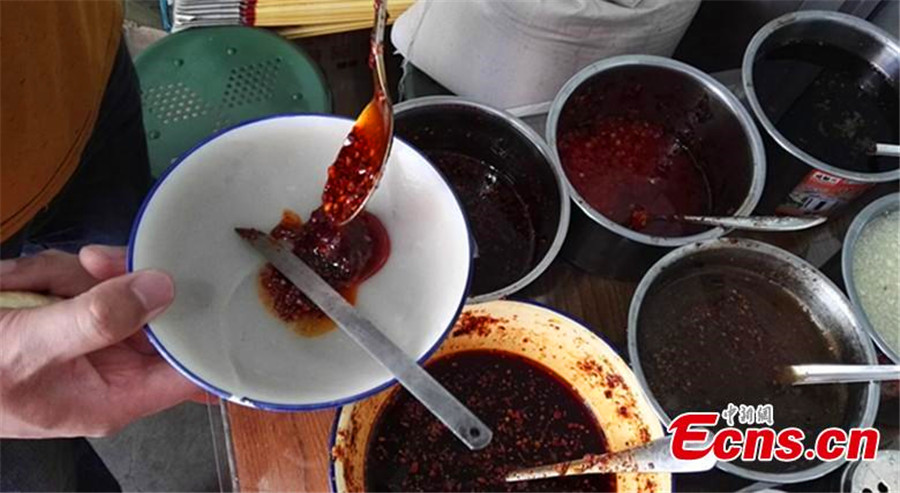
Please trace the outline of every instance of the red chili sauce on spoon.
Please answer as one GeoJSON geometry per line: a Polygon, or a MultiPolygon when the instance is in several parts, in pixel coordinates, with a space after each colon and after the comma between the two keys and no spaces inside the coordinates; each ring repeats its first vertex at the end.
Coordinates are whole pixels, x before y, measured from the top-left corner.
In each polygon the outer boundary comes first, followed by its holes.
{"type": "MultiPolygon", "coordinates": [[[[322,206],[312,213],[308,222],[304,225],[299,216],[291,211],[285,211],[279,224],[270,232],[271,236],[291,243],[293,252],[350,302],[354,302],[359,284],[378,272],[385,264],[390,252],[390,241],[385,228],[376,216],[361,209],[379,180],[390,143],[386,126],[392,125],[392,118],[384,112],[381,104],[388,98],[376,83],[374,98],[360,115],[328,170],[328,177],[322,195],[322,206]]],[[[335,325],[306,296],[270,264],[266,264],[259,274],[259,295],[265,306],[276,316],[301,335],[314,336],[330,331],[335,325]]],[[[384,45],[373,36],[370,45],[369,65],[373,73],[377,70],[376,59],[380,57],[384,45]]],[[[381,0],[376,0],[375,7],[377,12],[381,0]]]]}
{"type": "MultiPolygon", "coordinates": [[[[386,229],[376,216],[364,210],[347,222],[343,223],[364,201],[369,194],[363,190],[373,185],[382,164],[378,157],[384,152],[374,150],[366,139],[364,126],[356,125],[342,147],[334,164],[328,168],[328,179],[322,198],[323,205],[312,213],[307,223],[303,223],[299,216],[291,211],[284,211],[281,222],[269,233],[274,237],[291,243],[293,252],[350,302],[354,302],[358,285],[378,272],[386,262],[390,252],[390,242],[386,229]]],[[[270,264],[266,264],[259,275],[259,295],[265,306],[276,316],[301,335],[314,336],[333,330],[334,324],[306,296],[270,264]]]]}

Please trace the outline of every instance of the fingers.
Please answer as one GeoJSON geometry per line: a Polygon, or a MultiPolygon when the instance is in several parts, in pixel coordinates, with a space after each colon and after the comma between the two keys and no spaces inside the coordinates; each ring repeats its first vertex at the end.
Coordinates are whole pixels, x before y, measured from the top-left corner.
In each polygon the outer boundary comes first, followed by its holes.
{"type": "Polygon", "coordinates": [[[0,261],[0,290],[6,291],[13,290],[19,291],[46,292],[57,296],[72,297],[84,292],[103,280],[124,274],[126,270],[126,249],[119,247],[92,245],[82,249],[77,256],[55,250],[49,250],[34,256],[0,261]]]}
{"type": "Polygon", "coordinates": [[[126,249],[123,247],[116,247],[97,245],[91,245],[81,249],[79,253],[79,259],[82,265],[87,272],[97,279],[104,280],[126,274],[126,249]]]}
{"type": "Polygon", "coordinates": [[[157,355],[158,353],[154,346],[152,345],[144,331],[138,331],[126,339],[124,343],[132,349],[143,355],[157,355]]]}
{"type": "Polygon", "coordinates": [[[128,419],[130,420],[156,413],[186,401],[197,397],[202,390],[179,373],[167,363],[161,359],[148,367],[138,389],[130,389],[126,399],[128,410],[128,419]]]}
{"type": "Polygon", "coordinates": [[[149,270],[117,277],[101,283],[75,298],[44,307],[20,311],[3,320],[15,327],[4,327],[4,331],[11,329],[19,331],[19,342],[37,364],[49,361],[70,359],[108,346],[124,340],[169,306],[174,296],[174,288],[170,277],[162,272],[149,270]]]}
{"type": "Polygon", "coordinates": [[[0,261],[0,290],[6,291],[10,290],[38,292],[47,292],[54,295],[65,297],[75,296],[86,291],[98,283],[97,279],[90,274],[82,265],[77,256],[54,250],[49,250],[34,256],[0,261]]]}

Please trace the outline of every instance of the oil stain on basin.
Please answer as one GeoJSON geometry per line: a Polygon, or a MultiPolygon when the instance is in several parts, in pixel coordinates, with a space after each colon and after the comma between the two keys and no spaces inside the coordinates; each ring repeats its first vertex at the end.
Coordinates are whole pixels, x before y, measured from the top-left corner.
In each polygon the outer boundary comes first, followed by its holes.
{"type": "MultiPolygon", "coordinates": [[[[397,405],[422,408],[395,388],[342,409],[335,427],[332,471],[335,491],[369,491],[399,485],[413,489],[502,491],[502,477],[512,469],[580,457],[583,453],[631,448],[662,436],[662,429],[630,369],[610,347],[588,329],[564,315],[542,307],[521,302],[498,301],[468,306],[444,343],[427,367],[465,403],[473,408],[494,432],[493,442],[475,458],[430,416],[419,421],[415,410],[398,410],[397,405]],[[428,478],[435,457],[456,457],[456,461],[440,464],[440,469],[453,473],[428,478]],[[509,445],[530,450],[524,454],[496,454],[509,445]],[[418,449],[394,446],[393,442],[420,444],[418,449]],[[410,421],[384,421],[398,415],[414,418],[410,421]],[[433,426],[403,428],[410,423],[429,423],[433,426]],[[394,455],[384,454],[391,450],[400,452],[394,455]],[[485,474],[473,474],[473,467],[485,474]],[[532,407],[541,401],[544,407],[532,407]]],[[[671,479],[669,474],[619,474],[614,476],[576,477],[545,483],[526,483],[532,491],[555,490],[671,491],[671,479]]]]}

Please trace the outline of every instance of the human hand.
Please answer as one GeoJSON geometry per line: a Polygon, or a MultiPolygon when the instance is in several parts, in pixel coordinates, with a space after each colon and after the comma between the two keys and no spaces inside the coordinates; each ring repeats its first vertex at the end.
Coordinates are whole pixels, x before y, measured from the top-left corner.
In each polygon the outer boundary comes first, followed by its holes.
{"type": "Polygon", "coordinates": [[[38,308],[0,310],[0,437],[19,438],[37,438],[108,435],[137,419],[165,409],[197,395],[201,390],[179,374],[158,355],[140,330],[143,325],[166,309],[173,300],[174,288],[168,274],[150,270],[126,274],[125,249],[90,245],[81,250],[78,256],[50,250],[34,257],[0,261],[0,291],[15,290],[42,292],[69,299],[38,308]]]}

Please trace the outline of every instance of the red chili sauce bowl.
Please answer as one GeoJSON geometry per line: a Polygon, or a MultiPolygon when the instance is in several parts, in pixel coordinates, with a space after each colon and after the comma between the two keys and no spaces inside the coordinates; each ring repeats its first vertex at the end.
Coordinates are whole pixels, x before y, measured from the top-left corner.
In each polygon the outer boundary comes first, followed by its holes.
{"type": "Polygon", "coordinates": [[[635,271],[621,277],[636,277],[669,248],[726,234],[721,228],[706,228],[663,219],[673,215],[749,215],[762,194],[765,171],[765,154],[760,136],[748,112],[724,86],[695,68],[666,58],[630,55],[599,61],[576,74],[560,91],[551,106],[546,133],[548,143],[561,163],[571,194],[579,209],[573,215],[572,230],[562,254],[581,268],[594,272],[602,271],[609,258],[616,258],[616,264],[629,266],[635,271]]]}
{"type": "Polygon", "coordinates": [[[339,493],[367,491],[612,491],[643,493],[671,491],[672,477],[667,473],[626,473],[611,475],[586,475],[517,483],[504,483],[505,474],[515,469],[583,457],[584,453],[625,450],[662,437],[664,432],[641,386],[624,360],[589,328],[559,312],[529,303],[501,300],[467,306],[446,339],[426,365],[434,377],[453,390],[495,432],[491,444],[479,451],[469,451],[417,402],[412,402],[404,389],[396,387],[340,409],[332,435],[331,466],[332,491],[339,493]]]}

